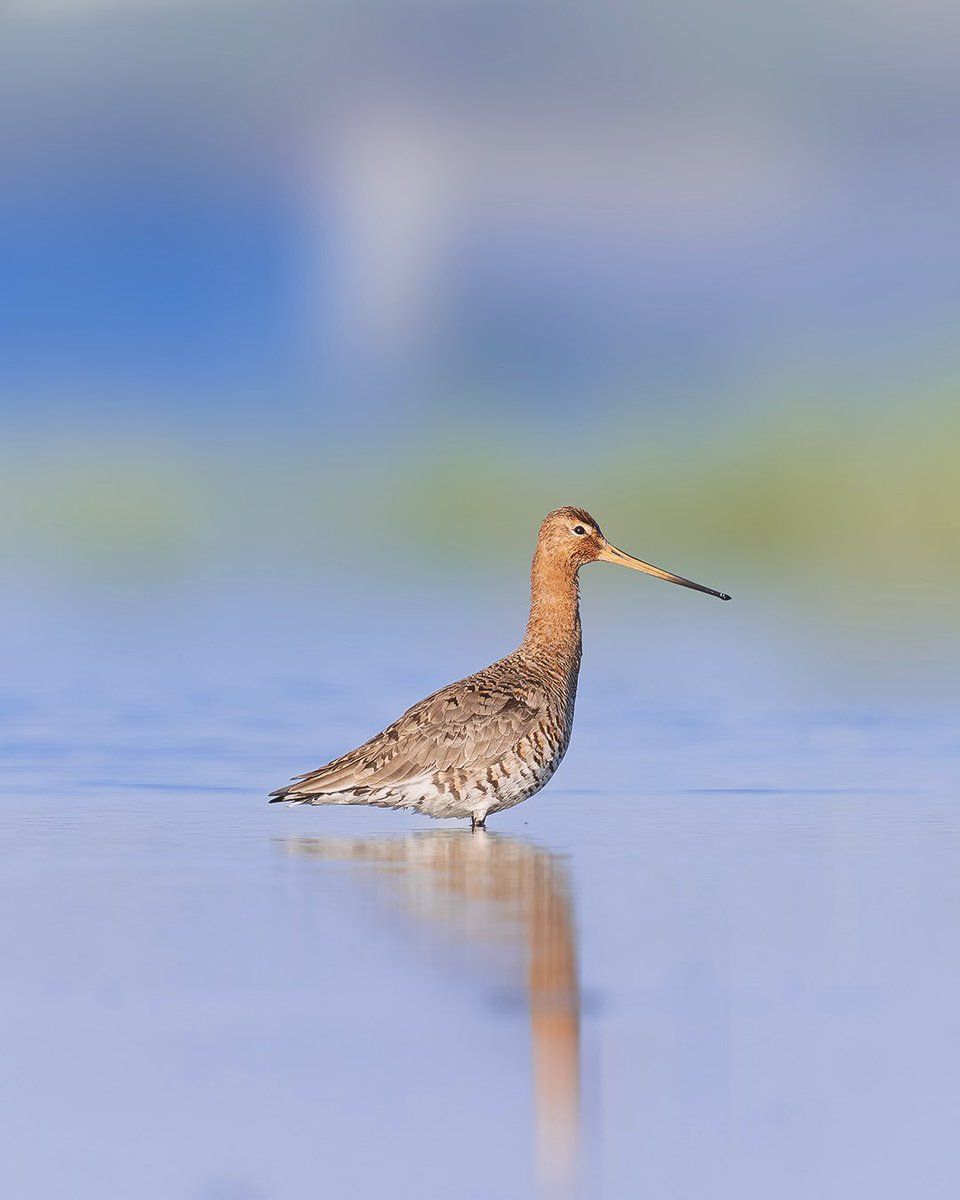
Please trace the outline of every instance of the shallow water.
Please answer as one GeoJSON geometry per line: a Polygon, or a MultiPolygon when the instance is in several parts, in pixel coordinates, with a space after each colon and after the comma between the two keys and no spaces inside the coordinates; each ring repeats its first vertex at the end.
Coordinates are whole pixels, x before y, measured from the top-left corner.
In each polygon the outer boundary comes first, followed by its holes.
{"type": "Polygon", "coordinates": [[[956,714],[914,680],[913,697],[846,688],[782,634],[683,605],[651,636],[622,625],[589,638],[574,743],[560,773],[542,795],[492,821],[487,835],[375,809],[292,809],[263,803],[268,788],[359,741],[423,693],[508,649],[513,609],[398,614],[413,623],[401,643],[362,606],[328,611],[228,589],[186,606],[17,609],[6,623],[0,871],[1,1041],[7,1086],[0,1091],[0,1159],[6,1192],[23,1200],[124,1196],[150,1200],[291,1200],[307,1195],[489,1197],[942,1197],[954,1193],[960,1162],[954,1123],[960,1092],[960,820],[954,799],[960,764],[956,714]]]}

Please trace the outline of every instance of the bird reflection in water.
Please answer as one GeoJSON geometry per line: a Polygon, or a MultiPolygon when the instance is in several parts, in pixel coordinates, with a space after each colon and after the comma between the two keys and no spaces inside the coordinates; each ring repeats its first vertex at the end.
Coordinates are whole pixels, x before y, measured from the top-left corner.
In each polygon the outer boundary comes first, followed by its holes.
{"type": "Polygon", "coordinates": [[[457,933],[468,945],[494,951],[487,957],[501,980],[504,967],[523,985],[531,1022],[538,1175],[546,1190],[564,1193],[575,1184],[579,1147],[580,1069],[580,997],[575,933],[567,871],[556,855],[525,841],[479,831],[435,830],[405,836],[289,838],[282,841],[287,852],[358,865],[369,878],[389,887],[393,898],[422,922],[457,933]]]}

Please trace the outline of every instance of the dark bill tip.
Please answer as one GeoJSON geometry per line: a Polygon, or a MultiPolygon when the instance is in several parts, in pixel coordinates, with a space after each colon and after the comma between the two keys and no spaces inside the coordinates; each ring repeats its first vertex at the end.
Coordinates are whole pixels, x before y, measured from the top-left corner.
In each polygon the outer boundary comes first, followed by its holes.
{"type": "Polygon", "coordinates": [[[683,586],[714,596],[724,601],[728,601],[732,598],[730,595],[693,582],[686,580],[681,577],[672,577],[671,581],[676,582],[683,586]]]}

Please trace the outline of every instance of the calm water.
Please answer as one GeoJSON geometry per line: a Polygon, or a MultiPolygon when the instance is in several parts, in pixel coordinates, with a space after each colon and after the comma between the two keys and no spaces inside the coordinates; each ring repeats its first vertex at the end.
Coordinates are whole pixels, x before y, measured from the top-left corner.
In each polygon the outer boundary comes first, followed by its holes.
{"type": "Polygon", "coordinates": [[[587,597],[587,657],[573,748],[553,784],[536,799],[492,821],[487,835],[378,810],[267,807],[268,788],[359,741],[425,692],[507,650],[521,615],[513,604],[453,614],[441,596],[428,614],[387,597],[391,622],[414,620],[401,642],[374,601],[329,611],[234,587],[195,601],[51,607],[10,603],[0,687],[4,775],[0,831],[0,1033],[6,1085],[0,1092],[0,1164],[7,1194],[26,1200],[135,1196],[142,1200],[297,1200],[305,1196],[497,1198],[574,1194],[589,1197],[950,1197],[960,1174],[956,1119],[960,1097],[960,837],[957,715],[915,681],[898,689],[848,688],[830,663],[732,606],[644,591],[644,626],[617,617],[602,633],[604,597],[587,597]]]}

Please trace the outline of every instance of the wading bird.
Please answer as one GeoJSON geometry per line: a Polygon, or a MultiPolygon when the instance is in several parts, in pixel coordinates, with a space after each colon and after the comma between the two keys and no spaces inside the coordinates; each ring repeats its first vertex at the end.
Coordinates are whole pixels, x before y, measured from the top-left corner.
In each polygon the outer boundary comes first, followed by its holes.
{"type": "Polygon", "coordinates": [[[562,761],[570,740],[581,655],[578,572],[582,566],[599,561],[622,565],[728,601],[730,597],[625,554],[608,543],[593,518],[581,508],[565,507],[549,513],[541,525],[531,571],[531,606],[524,638],[516,650],[484,669],[429,695],[360,747],[272,792],[270,801],[297,804],[358,804],[413,810],[434,818],[469,818],[474,828],[483,827],[488,815],[516,805],[544,787],[562,761]]]}

